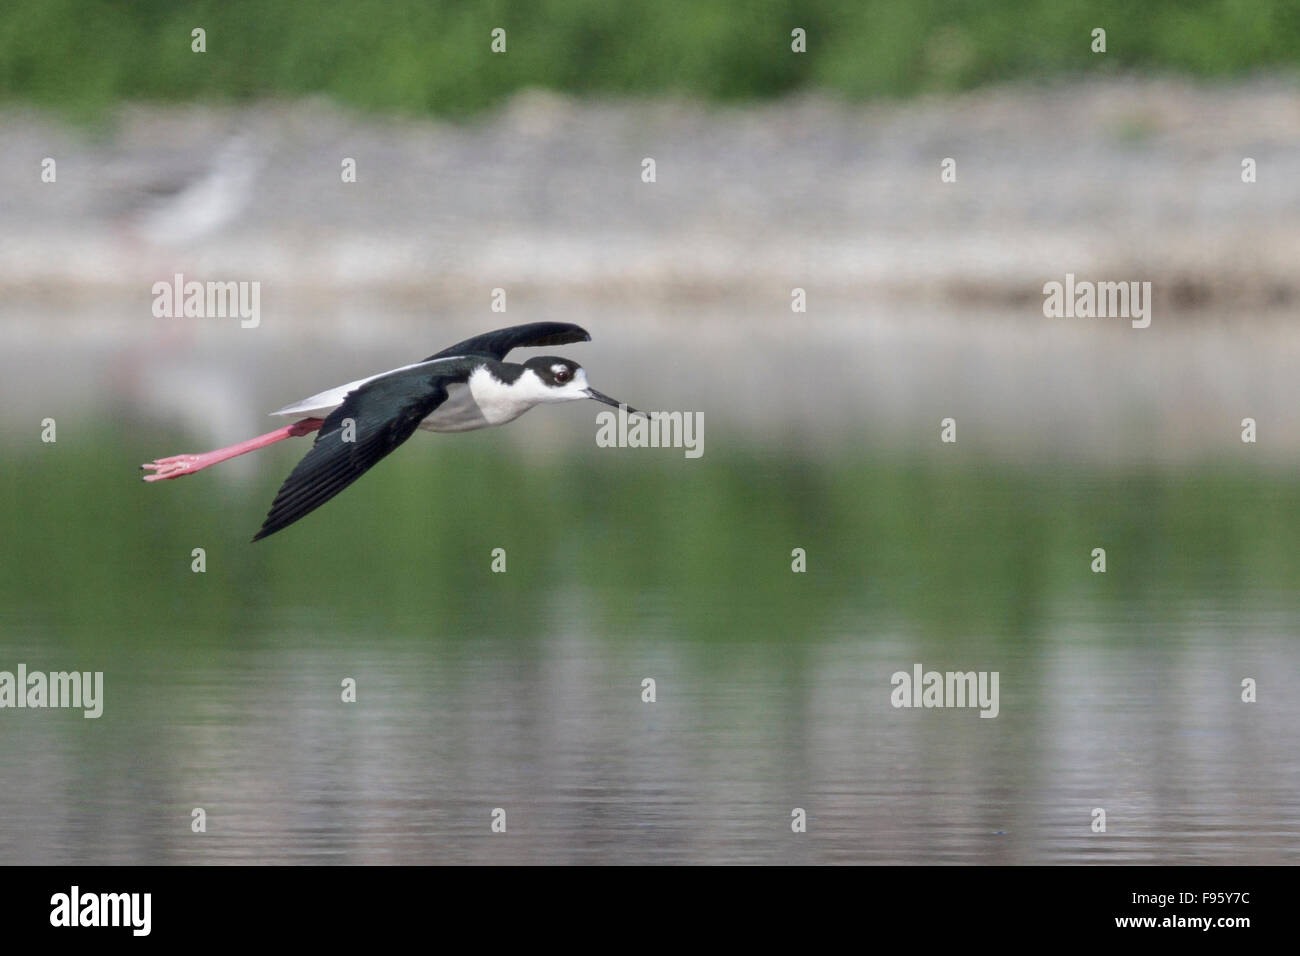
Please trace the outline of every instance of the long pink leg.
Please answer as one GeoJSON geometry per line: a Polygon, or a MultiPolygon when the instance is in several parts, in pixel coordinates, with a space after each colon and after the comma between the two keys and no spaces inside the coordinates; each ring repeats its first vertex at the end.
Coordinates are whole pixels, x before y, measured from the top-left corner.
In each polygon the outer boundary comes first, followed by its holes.
{"type": "Polygon", "coordinates": [[[188,475],[234,457],[265,447],[288,438],[308,434],[319,429],[324,421],[316,418],[307,418],[285,427],[237,444],[200,454],[185,454],[162,458],[141,466],[142,470],[155,470],[154,474],[143,476],[143,480],[147,482],[170,479],[188,475]]]}

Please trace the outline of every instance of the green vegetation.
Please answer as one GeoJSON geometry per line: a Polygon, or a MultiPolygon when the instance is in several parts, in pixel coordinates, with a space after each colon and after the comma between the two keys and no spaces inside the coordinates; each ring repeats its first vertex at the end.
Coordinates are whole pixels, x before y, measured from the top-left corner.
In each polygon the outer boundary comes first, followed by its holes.
{"type": "Polygon", "coordinates": [[[201,0],[187,4],[164,0],[7,0],[0,8],[0,98],[28,100],[86,116],[120,100],[242,100],[255,97],[323,94],[365,110],[465,114],[484,108],[523,87],[545,87],[575,94],[676,94],[725,100],[765,97],[821,88],[850,97],[902,96],[1001,81],[1135,69],[1215,77],[1300,64],[1300,6],[1291,0],[1021,0],[988,3],[881,0],[620,0],[487,0],[313,0],[307,4],[258,0],[201,0]],[[490,52],[490,31],[498,26],[507,29],[507,54],[490,52]],[[795,26],[807,30],[808,53],[792,54],[790,35],[795,26]],[[1107,29],[1107,53],[1092,54],[1090,32],[1097,26],[1107,29]],[[207,53],[192,54],[190,33],[195,26],[206,30],[207,53]]]}

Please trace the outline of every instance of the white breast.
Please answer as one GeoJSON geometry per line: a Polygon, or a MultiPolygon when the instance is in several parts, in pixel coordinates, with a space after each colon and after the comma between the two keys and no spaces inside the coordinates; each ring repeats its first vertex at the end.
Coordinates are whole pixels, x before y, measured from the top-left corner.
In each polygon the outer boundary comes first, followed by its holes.
{"type": "Polygon", "coordinates": [[[497,379],[485,366],[471,374],[466,385],[449,386],[447,400],[420,424],[421,429],[439,432],[458,432],[505,424],[521,416],[538,402],[531,393],[536,390],[533,384],[527,380],[529,376],[536,377],[531,371],[527,371],[513,383],[506,383],[497,379]]]}
{"type": "Polygon", "coordinates": [[[448,387],[448,398],[432,413],[420,423],[419,428],[424,430],[438,432],[456,432],[473,430],[486,427],[490,424],[480,410],[472,395],[469,385],[457,383],[448,387]]]}

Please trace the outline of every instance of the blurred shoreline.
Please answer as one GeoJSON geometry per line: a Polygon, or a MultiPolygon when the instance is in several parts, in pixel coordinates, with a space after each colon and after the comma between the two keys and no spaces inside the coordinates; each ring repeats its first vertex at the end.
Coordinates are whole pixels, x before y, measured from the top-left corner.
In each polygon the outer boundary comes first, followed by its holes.
{"type": "Polygon", "coordinates": [[[368,118],[320,100],[264,103],[246,108],[132,106],[121,108],[93,135],[27,109],[0,111],[5,233],[0,246],[0,290],[60,299],[92,290],[130,289],[177,269],[253,279],[307,296],[356,291],[397,300],[417,295],[473,301],[482,285],[598,298],[778,294],[800,285],[819,294],[1032,304],[1045,282],[1065,274],[1152,281],[1164,308],[1222,304],[1260,308],[1289,304],[1298,296],[1300,250],[1300,97],[1294,84],[1275,79],[1210,88],[1185,82],[1125,79],[1042,87],[1008,86],[955,96],[857,106],[813,95],[739,108],[660,100],[586,101],[530,90],[475,122],[368,118]],[[167,187],[208,174],[236,134],[250,143],[224,200],[232,215],[205,234],[185,235],[166,228],[167,209],[139,212],[167,187]],[[39,182],[40,160],[49,155],[59,163],[57,185],[39,182]],[[940,183],[940,161],[956,159],[956,183],[940,183]],[[343,157],[357,160],[357,182],[341,182],[343,157]],[[1258,182],[1240,181],[1245,156],[1257,162],[1258,182]],[[640,181],[643,158],[656,159],[656,183],[640,181]]]}
{"type": "Polygon", "coordinates": [[[534,90],[471,122],[368,118],[318,99],[243,108],[130,106],[95,130],[67,127],[29,109],[0,112],[0,167],[10,171],[0,193],[0,333],[6,344],[0,368],[11,386],[4,426],[21,427],[56,404],[40,383],[61,372],[58,405],[97,409],[107,395],[116,415],[195,431],[195,442],[227,443],[263,422],[262,413],[326,386],[404,363],[482,329],[546,318],[580,322],[594,333],[581,359],[634,404],[704,411],[736,441],[781,431],[815,444],[865,434],[887,446],[935,451],[940,418],[953,415],[987,454],[1037,461],[1184,462],[1208,458],[1292,465],[1300,459],[1300,335],[1292,313],[1300,288],[1300,101],[1293,83],[1266,79],[1215,88],[1164,80],[1113,79],[859,105],[813,96],[735,108],[662,100],[584,101],[534,90]],[[1071,273],[1088,280],[1152,282],[1155,309],[1150,329],[1132,330],[1125,319],[1044,319],[1042,286],[1071,273]],[[263,317],[257,330],[230,319],[158,319],[150,313],[152,285],[181,273],[189,279],[260,282],[263,317]],[[1259,445],[1240,443],[1242,418],[1259,421],[1259,445]],[[57,183],[38,181],[44,156],[57,159],[57,183]],[[1244,156],[1256,160],[1258,183],[1240,181],[1244,156]],[[940,162],[956,159],[957,182],[940,182],[940,162]],[[495,288],[508,290],[508,312],[490,310],[495,288]],[[807,313],[791,312],[792,289],[806,290],[807,313]],[[656,182],[641,182],[644,157],[656,159],[656,182]],[[356,160],[357,182],[342,182],[343,159],[356,160]]]}

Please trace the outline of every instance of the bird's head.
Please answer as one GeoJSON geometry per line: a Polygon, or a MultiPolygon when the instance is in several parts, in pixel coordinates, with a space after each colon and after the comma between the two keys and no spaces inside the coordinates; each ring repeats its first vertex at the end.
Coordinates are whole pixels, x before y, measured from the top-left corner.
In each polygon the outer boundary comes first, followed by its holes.
{"type": "MultiPolygon", "coordinates": [[[[535,375],[540,385],[534,396],[538,402],[555,403],[583,399],[591,399],[618,408],[622,403],[588,386],[586,371],[574,361],[554,356],[539,356],[528,359],[523,365],[535,375]]],[[[628,406],[628,413],[640,413],[628,406]]]]}

